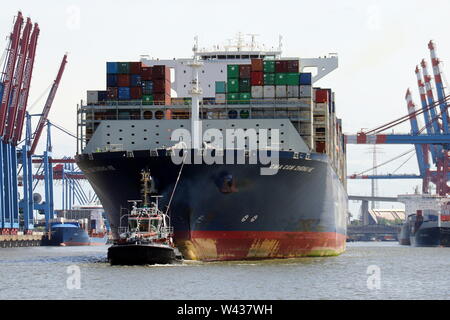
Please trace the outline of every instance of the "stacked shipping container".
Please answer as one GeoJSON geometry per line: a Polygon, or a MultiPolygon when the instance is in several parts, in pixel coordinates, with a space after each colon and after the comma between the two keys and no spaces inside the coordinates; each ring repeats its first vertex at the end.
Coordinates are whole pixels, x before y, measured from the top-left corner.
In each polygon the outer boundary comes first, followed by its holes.
{"type": "Polygon", "coordinates": [[[220,104],[228,102],[228,104],[248,104],[250,99],[255,100],[293,99],[312,98],[312,77],[311,73],[299,73],[299,60],[273,60],[251,59],[251,65],[228,65],[227,72],[227,82],[216,82],[216,101],[220,104]]]}
{"type": "Polygon", "coordinates": [[[171,105],[171,90],[170,69],[163,65],[159,65],[152,67],[144,66],[139,62],[107,62],[107,78],[106,76],[107,87],[107,91],[88,91],[87,101],[88,105],[93,104],[104,104],[108,101],[138,101],[145,105],[148,104],[158,104],[171,105]]]}

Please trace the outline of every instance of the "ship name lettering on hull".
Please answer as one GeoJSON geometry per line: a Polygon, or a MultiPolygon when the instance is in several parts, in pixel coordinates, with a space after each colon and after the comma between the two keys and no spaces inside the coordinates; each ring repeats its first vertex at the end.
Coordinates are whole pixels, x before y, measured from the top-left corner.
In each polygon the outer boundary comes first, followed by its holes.
{"type": "Polygon", "coordinates": [[[270,169],[274,169],[290,171],[296,171],[310,173],[315,169],[312,167],[305,166],[289,165],[283,165],[273,164],[270,168],[270,169]]]}
{"type": "Polygon", "coordinates": [[[115,171],[116,169],[111,165],[107,166],[101,166],[97,167],[87,168],[84,170],[86,173],[93,173],[100,172],[111,171],[115,171]]]}

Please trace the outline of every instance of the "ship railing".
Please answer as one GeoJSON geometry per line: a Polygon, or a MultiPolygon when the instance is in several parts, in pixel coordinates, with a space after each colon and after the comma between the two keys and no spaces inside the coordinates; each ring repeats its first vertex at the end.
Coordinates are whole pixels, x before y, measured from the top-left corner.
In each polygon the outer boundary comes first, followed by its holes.
{"type": "Polygon", "coordinates": [[[127,233],[128,231],[128,227],[119,227],[118,229],[118,233],[120,234],[127,233]]]}
{"type": "Polygon", "coordinates": [[[107,145],[102,148],[98,148],[97,147],[96,152],[117,152],[124,151],[124,145],[122,144],[109,144],[111,145],[107,145]]]}
{"type": "Polygon", "coordinates": [[[169,235],[173,235],[174,231],[174,228],[171,226],[169,227],[162,227],[161,229],[161,233],[164,234],[171,236],[169,235]]]}
{"type": "MultiPolygon", "coordinates": [[[[292,98],[274,99],[261,99],[239,100],[230,100],[222,102],[217,100],[200,102],[200,107],[204,109],[221,107],[222,108],[233,108],[237,106],[247,107],[250,106],[289,106],[293,105],[297,106],[310,108],[312,104],[312,98],[292,98]]],[[[100,103],[83,105],[81,107],[81,111],[84,111],[94,109],[98,109],[113,110],[114,107],[121,109],[130,109],[130,107],[155,108],[186,108],[191,109],[191,103],[172,103],[168,106],[163,102],[158,102],[146,103],[140,100],[131,100],[127,101],[109,101],[100,103]]]]}

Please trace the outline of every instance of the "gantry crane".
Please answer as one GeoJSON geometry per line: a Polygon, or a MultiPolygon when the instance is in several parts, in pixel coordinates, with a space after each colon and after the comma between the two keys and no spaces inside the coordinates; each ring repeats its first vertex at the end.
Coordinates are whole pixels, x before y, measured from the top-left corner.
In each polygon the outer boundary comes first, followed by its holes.
{"type": "MultiPolygon", "coordinates": [[[[60,65],[57,76],[51,88],[39,120],[35,131],[32,135],[31,124],[31,115],[26,113],[27,122],[25,143],[22,148],[23,182],[24,190],[24,198],[22,202],[24,217],[32,217],[34,208],[33,197],[33,184],[32,159],[35,154],[36,149],[45,126],[47,126],[47,141],[46,150],[42,156],[35,156],[42,159],[44,167],[44,185],[45,201],[43,208],[45,215],[45,219],[47,224],[52,217],[54,212],[53,189],[53,171],[51,163],[52,146],[51,143],[51,124],[48,120],[48,115],[52,106],[54,99],[67,63],[67,53],[63,58],[60,65]]],[[[27,229],[31,230],[32,226],[28,224],[27,229]]]]}
{"type": "Polygon", "coordinates": [[[414,144],[420,173],[408,175],[379,175],[375,176],[365,175],[351,175],[349,179],[423,179],[422,189],[423,193],[430,193],[429,182],[436,184],[436,193],[441,196],[448,196],[450,192],[450,187],[447,183],[450,179],[450,134],[448,108],[450,96],[446,95],[443,79],[443,72],[441,68],[441,61],[437,58],[435,42],[430,41],[428,45],[432,62],[435,87],[435,92],[433,90],[433,78],[429,75],[426,61],[422,60],[421,64],[422,70],[417,66],[415,71],[421,99],[422,108],[418,110],[414,103],[409,88],[406,95],[408,115],[395,120],[384,125],[368,131],[362,131],[355,135],[348,135],[344,137],[347,144],[414,144]],[[388,134],[379,134],[384,131],[408,120],[411,126],[411,133],[402,135],[388,134]],[[416,117],[422,113],[424,117],[425,126],[420,129],[416,117]],[[430,153],[432,162],[436,169],[431,171],[430,153]],[[434,99],[436,93],[438,100],[434,99]]]}
{"type": "MultiPolygon", "coordinates": [[[[29,93],[35,58],[38,39],[40,31],[38,24],[33,24],[30,18],[26,19],[25,24],[23,14],[19,11],[14,21],[13,30],[9,37],[9,41],[6,53],[5,63],[3,67],[0,82],[0,224],[0,234],[16,234],[19,228],[18,169],[18,156],[22,165],[24,194],[23,200],[20,205],[24,213],[24,231],[33,230],[32,158],[41,134],[43,130],[67,60],[65,56],[44,108],[35,134],[31,136],[31,122],[26,114],[29,93]],[[25,118],[27,118],[27,137],[20,153],[18,149],[18,145],[21,139],[25,118]]],[[[52,171],[49,161],[50,151],[48,148],[43,157],[48,169],[50,180],[52,171]]]]}

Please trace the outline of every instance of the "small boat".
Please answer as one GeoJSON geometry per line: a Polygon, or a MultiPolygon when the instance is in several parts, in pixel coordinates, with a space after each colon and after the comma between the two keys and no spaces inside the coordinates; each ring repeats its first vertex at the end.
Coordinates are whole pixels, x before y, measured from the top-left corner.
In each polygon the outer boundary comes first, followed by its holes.
{"type": "Polygon", "coordinates": [[[115,241],[113,245],[108,250],[108,259],[111,265],[131,265],[154,264],[169,264],[182,262],[182,255],[174,245],[173,240],[173,228],[170,223],[170,217],[158,209],[158,202],[153,202],[148,206],[138,207],[138,201],[134,201],[131,213],[121,216],[121,222],[127,219],[127,227],[119,227],[120,233],[119,240],[115,241]]]}

